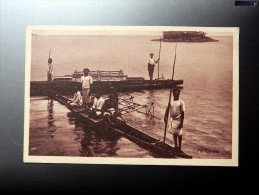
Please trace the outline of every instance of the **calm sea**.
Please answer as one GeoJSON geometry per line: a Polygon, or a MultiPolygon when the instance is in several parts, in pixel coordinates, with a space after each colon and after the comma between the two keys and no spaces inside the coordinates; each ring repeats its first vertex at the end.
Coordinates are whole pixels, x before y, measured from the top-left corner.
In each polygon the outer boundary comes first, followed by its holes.
{"type": "MultiPolygon", "coordinates": [[[[190,154],[195,158],[231,158],[232,138],[232,76],[233,58],[232,37],[212,37],[220,41],[204,43],[178,43],[174,79],[184,79],[183,90],[180,98],[184,100],[186,105],[186,110],[182,148],[186,152],[190,154]]],[[[32,41],[32,57],[31,80],[46,80],[47,63],[50,47],[54,68],[54,75],[62,75],[69,74],[76,70],[81,70],[86,67],[92,70],[122,70],[129,76],[140,76],[148,79],[147,64],[149,53],[153,52],[157,59],[159,50],[159,42],[149,40],[160,37],[144,36],[41,36],[34,35],[32,41]]],[[[100,156],[123,157],[154,157],[154,155],[122,137],[109,138],[94,130],[90,130],[74,118],[64,106],[45,97],[31,97],[30,103],[30,155],[71,156],[100,156]]],[[[139,113],[133,113],[124,116],[128,123],[158,138],[163,139],[164,128],[163,117],[169,94],[169,89],[148,91],[132,92],[135,102],[144,104],[154,102],[155,108],[155,115],[160,119],[151,119],[139,113]]],[[[174,56],[175,43],[162,43],[160,59],[160,75],[167,79],[171,79],[174,56]]],[[[166,142],[173,145],[172,136],[167,134],[166,142]]],[[[157,67],[153,75],[158,78],[157,67]]]]}

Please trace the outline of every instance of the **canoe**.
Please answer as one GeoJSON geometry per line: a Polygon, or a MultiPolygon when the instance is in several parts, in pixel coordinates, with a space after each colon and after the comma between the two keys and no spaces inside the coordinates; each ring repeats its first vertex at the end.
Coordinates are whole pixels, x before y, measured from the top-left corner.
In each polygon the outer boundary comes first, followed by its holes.
{"type": "Polygon", "coordinates": [[[67,103],[70,99],[64,96],[58,94],[51,91],[50,94],[53,99],[64,105],[72,112],[82,119],[88,126],[100,130],[104,130],[109,134],[113,134],[120,135],[126,138],[135,143],[141,147],[153,153],[155,157],[160,158],[192,158],[192,156],[184,152],[178,152],[175,148],[168,144],[161,141],[161,140],[151,136],[132,126],[119,119],[116,123],[115,126],[110,124],[103,118],[99,118],[97,119],[89,117],[88,113],[82,107],[78,106],[72,106],[67,103]]]}
{"type": "MultiPolygon", "coordinates": [[[[178,86],[179,88],[183,84],[183,80],[151,80],[153,81],[148,80],[132,79],[133,80],[111,81],[93,81],[92,92],[94,93],[98,91],[108,92],[106,91],[111,87],[115,88],[118,92],[138,91],[143,90],[166,89],[172,88],[178,86]]],[[[30,95],[33,96],[44,95],[48,95],[48,91],[50,88],[54,90],[58,93],[63,95],[67,95],[72,94],[77,87],[81,86],[81,83],[76,81],[68,80],[56,80],[51,82],[43,81],[31,81],[30,84],[30,95]]]]}

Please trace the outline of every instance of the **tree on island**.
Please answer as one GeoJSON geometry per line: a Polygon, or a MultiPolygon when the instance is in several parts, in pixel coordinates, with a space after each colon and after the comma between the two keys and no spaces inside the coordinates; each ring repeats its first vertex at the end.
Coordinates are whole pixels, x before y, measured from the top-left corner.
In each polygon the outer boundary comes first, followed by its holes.
{"type": "MultiPolygon", "coordinates": [[[[210,37],[206,36],[206,33],[201,31],[164,31],[162,41],[167,42],[210,42],[219,41],[214,39],[213,39],[210,37]]],[[[160,39],[154,39],[151,41],[160,41],[160,39]]]]}

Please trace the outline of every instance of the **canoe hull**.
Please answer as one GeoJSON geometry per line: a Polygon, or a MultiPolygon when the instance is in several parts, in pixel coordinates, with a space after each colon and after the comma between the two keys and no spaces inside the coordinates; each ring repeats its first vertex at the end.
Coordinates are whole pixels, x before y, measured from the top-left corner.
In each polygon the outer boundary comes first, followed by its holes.
{"type": "MultiPolygon", "coordinates": [[[[123,81],[94,81],[93,84],[92,92],[94,93],[97,91],[108,92],[108,90],[111,86],[119,92],[136,91],[144,90],[163,89],[172,88],[183,84],[183,80],[155,80],[151,81],[147,80],[127,80],[123,81]]],[[[76,81],[69,81],[63,80],[65,81],[55,81],[51,82],[43,81],[31,81],[30,84],[30,95],[33,96],[48,95],[48,92],[50,88],[52,89],[59,94],[64,95],[68,95],[73,94],[74,90],[79,86],[81,86],[81,83],[76,81]]]]}

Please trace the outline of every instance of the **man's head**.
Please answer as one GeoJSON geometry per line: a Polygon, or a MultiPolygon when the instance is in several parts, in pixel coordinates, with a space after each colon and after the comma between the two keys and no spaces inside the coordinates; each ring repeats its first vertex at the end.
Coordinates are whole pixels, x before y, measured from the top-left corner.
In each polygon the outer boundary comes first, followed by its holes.
{"type": "Polygon", "coordinates": [[[94,96],[93,96],[90,97],[90,101],[93,105],[95,98],[94,96]]]}
{"type": "Polygon", "coordinates": [[[52,62],[52,58],[49,58],[48,60],[48,64],[51,64],[52,62]]]}
{"type": "Polygon", "coordinates": [[[77,85],[75,89],[75,92],[80,91],[82,90],[82,86],[81,85],[77,85]]]}
{"type": "Polygon", "coordinates": [[[115,97],[116,96],[112,93],[111,93],[108,95],[109,99],[114,99],[115,97]]]}
{"type": "Polygon", "coordinates": [[[95,96],[98,100],[101,96],[101,92],[96,92],[95,96]]]}
{"type": "Polygon", "coordinates": [[[150,53],[150,57],[153,58],[154,54],[152,53],[150,53]]]}
{"type": "Polygon", "coordinates": [[[85,76],[87,76],[89,73],[89,69],[87,68],[86,67],[83,71],[85,76]]]}
{"type": "Polygon", "coordinates": [[[112,86],[109,88],[109,94],[113,94],[117,93],[116,89],[112,86]]]}
{"type": "Polygon", "coordinates": [[[178,88],[174,88],[173,91],[174,100],[178,100],[180,95],[180,89],[178,88]]]}

